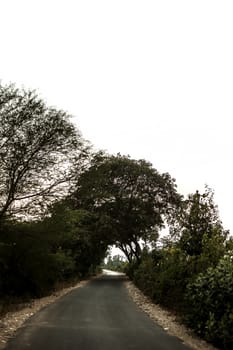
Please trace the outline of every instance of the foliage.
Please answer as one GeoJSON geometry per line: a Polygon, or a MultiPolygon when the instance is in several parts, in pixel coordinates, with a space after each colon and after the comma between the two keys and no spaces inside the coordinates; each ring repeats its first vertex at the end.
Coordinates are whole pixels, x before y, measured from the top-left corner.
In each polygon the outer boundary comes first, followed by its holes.
{"type": "Polygon", "coordinates": [[[57,282],[65,281],[77,277],[82,278],[95,271],[96,267],[100,264],[104,257],[107,246],[99,240],[94,229],[95,225],[95,219],[92,214],[84,211],[73,211],[63,202],[53,206],[51,216],[36,222],[12,222],[6,223],[1,227],[0,254],[0,295],[42,295],[47,293],[54,287],[57,282]]]}
{"type": "Polygon", "coordinates": [[[214,192],[210,188],[206,187],[205,193],[201,194],[197,191],[193,194],[189,195],[187,200],[184,200],[178,211],[176,226],[171,229],[172,235],[179,237],[179,245],[186,254],[192,256],[196,256],[202,254],[203,249],[206,247],[205,242],[210,240],[213,238],[218,240],[221,245],[226,239],[228,232],[223,229],[221,221],[220,221],[217,207],[214,203],[214,198],[213,200],[214,192]]]}
{"type": "Polygon", "coordinates": [[[28,223],[17,224],[4,226],[4,231],[1,236],[2,237],[0,246],[1,250],[0,279],[1,284],[0,291],[1,295],[42,295],[52,288],[56,280],[59,279],[61,272],[61,266],[64,266],[65,261],[61,262],[61,256],[59,257],[57,252],[52,252],[46,239],[46,237],[41,236],[41,232],[37,230],[36,226],[28,223]]]}
{"type": "Polygon", "coordinates": [[[75,263],[76,274],[83,277],[100,264],[105,255],[107,244],[101,237],[100,233],[98,230],[98,217],[91,213],[85,210],[72,210],[69,205],[64,199],[64,201],[56,203],[51,210],[51,217],[44,219],[41,223],[42,227],[45,227],[45,233],[49,232],[48,238],[51,239],[51,248],[56,252],[57,250],[62,251],[67,255],[72,257],[75,263]]]}
{"type": "Polygon", "coordinates": [[[69,119],[69,117],[65,112],[47,107],[43,101],[32,91],[19,90],[12,85],[8,86],[4,86],[0,85],[0,171],[1,175],[0,190],[0,219],[7,215],[18,214],[24,215],[29,213],[31,215],[38,215],[40,209],[47,205],[50,200],[58,197],[66,188],[71,176],[71,163],[83,153],[85,147],[82,138],[69,119]]]}
{"type": "Polygon", "coordinates": [[[144,160],[134,160],[124,156],[119,155],[117,156],[106,156],[101,158],[94,162],[90,168],[80,176],[76,190],[71,197],[74,207],[79,208],[84,208],[98,215],[106,225],[106,230],[102,228],[102,233],[105,234],[109,244],[116,244],[125,254],[128,260],[132,261],[133,258],[140,259],[141,252],[140,239],[147,244],[151,239],[156,240],[158,235],[158,228],[162,227],[164,222],[164,217],[170,215],[175,206],[179,203],[180,197],[176,191],[175,181],[171,178],[169,174],[160,174],[152,166],[152,165],[144,160]]]}
{"type": "Polygon", "coordinates": [[[227,349],[231,349],[233,344],[233,338],[232,334],[233,324],[233,253],[229,254],[221,258],[217,266],[208,268],[201,273],[195,273],[196,262],[193,256],[188,259],[182,252],[177,249],[166,251],[166,249],[161,249],[143,256],[141,262],[134,271],[133,278],[135,282],[143,292],[149,296],[152,300],[180,313],[183,317],[183,320],[196,332],[208,341],[213,343],[221,348],[227,349]]]}
{"type": "Polygon", "coordinates": [[[179,249],[174,248],[170,250],[164,249],[153,250],[153,251],[144,255],[136,270],[134,271],[133,278],[138,287],[153,300],[157,303],[160,303],[174,310],[179,311],[184,308],[183,301],[183,296],[185,291],[186,285],[189,280],[190,276],[191,265],[187,262],[186,258],[179,249]]]}
{"type": "Polygon", "coordinates": [[[226,256],[221,259],[216,267],[207,269],[207,271],[198,275],[194,282],[190,283],[187,288],[186,300],[189,305],[186,316],[186,319],[189,325],[199,334],[209,341],[210,341],[225,349],[232,349],[233,345],[233,336],[232,332],[233,326],[233,260],[232,256],[226,256]]]}
{"type": "Polygon", "coordinates": [[[232,276],[233,270],[233,249],[232,239],[227,240],[228,232],[224,230],[218,216],[217,209],[213,201],[213,192],[208,189],[203,195],[196,193],[188,197],[178,210],[178,225],[172,227],[172,235],[162,240],[163,245],[143,254],[141,260],[138,264],[130,264],[128,268],[128,274],[142,290],[156,302],[178,312],[192,328],[208,340],[221,347],[228,349],[232,348],[233,292],[232,276]]]}

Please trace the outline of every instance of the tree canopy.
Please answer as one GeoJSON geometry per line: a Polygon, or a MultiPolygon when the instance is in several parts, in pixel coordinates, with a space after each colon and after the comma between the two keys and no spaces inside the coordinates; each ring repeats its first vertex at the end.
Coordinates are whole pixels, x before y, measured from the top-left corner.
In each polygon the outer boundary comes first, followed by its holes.
{"type": "Polygon", "coordinates": [[[194,194],[190,194],[186,200],[182,201],[176,216],[176,225],[171,228],[172,235],[179,238],[179,245],[181,249],[191,256],[202,254],[204,247],[205,249],[206,242],[211,240],[225,242],[229,232],[223,228],[222,222],[220,221],[219,216],[218,209],[214,202],[214,192],[206,186],[205,192],[201,194],[198,190],[194,194]]]}
{"type": "Polygon", "coordinates": [[[59,193],[64,190],[65,186],[70,179],[71,165],[76,156],[84,151],[84,143],[80,134],[71,122],[69,116],[66,112],[49,107],[32,91],[19,90],[12,85],[6,86],[0,85],[0,172],[1,176],[0,189],[0,219],[4,216],[19,213],[24,214],[29,213],[34,215],[40,211],[40,207],[45,205],[50,199],[59,197],[59,193]]]}
{"type": "Polygon", "coordinates": [[[135,160],[125,156],[118,155],[116,156],[106,156],[101,158],[96,162],[90,166],[88,170],[81,175],[77,183],[77,188],[71,197],[73,204],[75,208],[84,208],[99,215],[105,225],[104,232],[106,238],[110,244],[115,243],[125,254],[130,262],[134,258],[139,259],[141,254],[141,247],[139,241],[143,240],[145,244],[150,241],[152,236],[157,237],[157,229],[162,227],[165,219],[179,203],[180,197],[177,192],[175,182],[168,173],[160,174],[150,163],[143,160],[135,160]]]}

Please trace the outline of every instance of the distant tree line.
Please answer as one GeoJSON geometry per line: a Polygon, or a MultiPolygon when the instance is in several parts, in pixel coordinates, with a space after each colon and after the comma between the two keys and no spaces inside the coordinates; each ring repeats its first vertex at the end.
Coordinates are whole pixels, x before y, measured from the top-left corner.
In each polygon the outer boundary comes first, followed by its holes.
{"type": "Polygon", "coordinates": [[[23,298],[46,295],[60,284],[80,279],[96,272],[106,256],[109,246],[115,244],[126,256],[127,264],[118,257],[109,258],[105,266],[117,270],[124,268],[127,273],[141,289],[155,301],[178,312],[186,323],[204,338],[225,350],[233,347],[233,244],[228,232],[223,228],[213,196],[213,191],[207,187],[204,193],[197,192],[185,198],[178,193],[175,180],[167,173],[160,173],[146,160],[135,160],[119,154],[114,156],[101,151],[95,152],[72,122],[72,118],[65,112],[49,107],[32,91],[19,90],[13,85],[6,86],[0,85],[0,285],[0,299],[5,303],[8,298],[19,297],[23,298]],[[164,238],[160,238],[160,230],[166,226],[170,233],[164,238]]]}
{"type": "Polygon", "coordinates": [[[107,269],[113,271],[120,272],[124,272],[127,266],[127,261],[120,255],[119,254],[111,256],[111,254],[109,254],[105,260],[102,265],[103,269],[107,269]]]}

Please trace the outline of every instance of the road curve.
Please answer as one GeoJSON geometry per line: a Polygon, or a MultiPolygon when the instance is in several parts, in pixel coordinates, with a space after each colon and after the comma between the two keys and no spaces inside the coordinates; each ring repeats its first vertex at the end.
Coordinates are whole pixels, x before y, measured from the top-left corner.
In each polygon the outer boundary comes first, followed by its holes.
{"type": "Polygon", "coordinates": [[[135,304],[128,295],[124,285],[124,276],[104,275],[93,280],[83,287],[74,290],[57,301],[41,310],[28,320],[17,332],[15,337],[9,341],[5,349],[10,350],[119,350],[191,350],[178,339],[168,335],[161,327],[157,325],[144,313],[135,304]]]}

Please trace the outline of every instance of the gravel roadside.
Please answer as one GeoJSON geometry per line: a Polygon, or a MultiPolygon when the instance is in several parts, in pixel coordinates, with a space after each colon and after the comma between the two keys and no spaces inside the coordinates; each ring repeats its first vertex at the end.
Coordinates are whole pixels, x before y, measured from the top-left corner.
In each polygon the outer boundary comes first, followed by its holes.
{"type": "Polygon", "coordinates": [[[153,303],[150,299],[143,294],[131,281],[125,281],[125,285],[127,289],[129,294],[137,305],[146,313],[147,313],[150,318],[161,326],[166,331],[171,335],[175,336],[181,339],[184,343],[190,347],[195,350],[218,350],[214,347],[198,337],[192,333],[192,331],[187,328],[183,325],[178,322],[175,315],[169,312],[158,305],[153,303]]]}
{"type": "Polygon", "coordinates": [[[28,303],[26,307],[23,307],[20,311],[9,312],[4,316],[0,320],[0,350],[4,349],[6,343],[9,338],[13,336],[16,330],[23,325],[26,320],[37,312],[44,307],[53,302],[74,289],[82,287],[86,285],[90,280],[84,280],[71,287],[68,287],[61,290],[57,291],[52,295],[37,299],[35,299],[28,303]]]}
{"type": "MultiPolygon", "coordinates": [[[[150,318],[161,326],[170,334],[179,338],[187,345],[196,350],[218,350],[216,348],[197,337],[188,329],[183,325],[176,321],[176,316],[162,308],[159,305],[155,304],[147,297],[130,281],[126,280],[125,285],[129,294],[134,301],[150,318]]],[[[85,286],[90,280],[84,280],[71,287],[65,288],[49,296],[31,301],[26,307],[18,311],[7,313],[4,317],[0,318],[0,350],[3,350],[8,339],[13,336],[16,330],[23,325],[24,322],[38,311],[74,289],[85,286]]]]}

